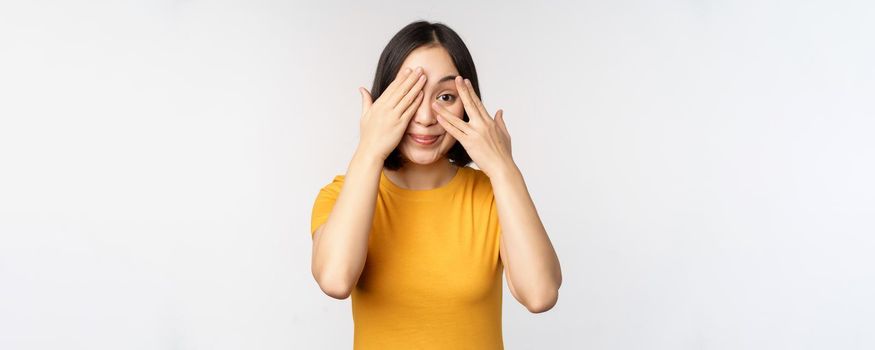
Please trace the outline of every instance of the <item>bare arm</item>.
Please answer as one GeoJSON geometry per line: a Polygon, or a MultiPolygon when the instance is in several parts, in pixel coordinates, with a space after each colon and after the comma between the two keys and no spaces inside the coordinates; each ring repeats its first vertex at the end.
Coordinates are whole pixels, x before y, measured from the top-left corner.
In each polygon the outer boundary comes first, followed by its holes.
{"type": "Polygon", "coordinates": [[[357,151],[349,165],[341,191],[327,221],[315,233],[313,242],[312,273],[323,292],[336,299],[344,299],[349,296],[363,269],[367,254],[369,237],[372,224],[381,170],[383,162],[377,157],[357,151]]]}
{"type": "Polygon", "coordinates": [[[456,85],[471,121],[466,122],[438,104],[431,105],[439,115],[438,120],[447,131],[462,143],[465,149],[481,170],[489,176],[493,189],[501,229],[500,256],[512,295],[531,312],[538,313],[549,310],[556,304],[562,277],[559,260],[530,196],[522,175],[512,158],[511,138],[505,122],[502,110],[498,110],[494,119],[489,115],[479,98],[470,80],[456,77],[456,85]]]}
{"type": "Polygon", "coordinates": [[[514,166],[496,174],[491,178],[502,229],[502,236],[500,244],[500,252],[509,286],[513,296],[531,312],[540,313],[551,309],[558,301],[558,293],[562,280],[560,262],[534,205],[519,169],[514,166]],[[513,261],[513,270],[510,266],[513,261]]]}
{"type": "Polygon", "coordinates": [[[403,69],[375,102],[366,89],[360,88],[362,99],[361,135],[359,145],[349,165],[342,188],[326,221],[314,234],[311,267],[313,275],[323,292],[336,299],[346,299],[358,281],[365,264],[380,178],[384,161],[403,136],[412,117],[423,99],[422,91],[426,78],[419,69],[403,69]]]}

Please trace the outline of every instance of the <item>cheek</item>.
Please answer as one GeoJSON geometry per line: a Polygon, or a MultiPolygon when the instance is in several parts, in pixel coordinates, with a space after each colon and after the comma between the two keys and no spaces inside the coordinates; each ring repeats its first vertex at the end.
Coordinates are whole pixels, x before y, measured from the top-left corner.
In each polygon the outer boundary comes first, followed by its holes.
{"type": "Polygon", "coordinates": [[[464,107],[462,103],[460,102],[449,107],[448,110],[450,111],[461,120],[464,116],[464,107]]]}

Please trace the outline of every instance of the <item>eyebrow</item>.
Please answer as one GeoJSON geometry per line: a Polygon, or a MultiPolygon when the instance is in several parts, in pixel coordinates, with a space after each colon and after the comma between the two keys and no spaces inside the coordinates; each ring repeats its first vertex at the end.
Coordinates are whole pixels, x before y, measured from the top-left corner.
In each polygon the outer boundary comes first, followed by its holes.
{"type": "Polygon", "coordinates": [[[457,77],[454,75],[449,75],[447,76],[446,76],[437,81],[436,85],[437,84],[440,84],[446,81],[453,80],[457,77]]]}

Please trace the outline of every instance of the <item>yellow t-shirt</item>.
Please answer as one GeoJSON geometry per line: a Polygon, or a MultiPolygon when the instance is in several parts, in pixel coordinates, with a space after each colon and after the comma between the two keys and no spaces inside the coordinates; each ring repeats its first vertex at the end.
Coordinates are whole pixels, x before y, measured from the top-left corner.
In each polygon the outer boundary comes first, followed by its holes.
{"type": "MultiPolygon", "coordinates": [[[[354,326],[354,349],[476,349],[480,350],[503,349],[502,324],[502,266],[499,253],[500,227],[490,179],[480,170],[468,167],[460,167],[451,182],[441,187],[427,190],[404,189],[393,183],[381,172],[372,229],[370,234],[367,259],[358,283],[351,295],[354,326]]],[[[320,190],[312,211],[311,234],[326,221],[341,190],[345,175],[337,175],[332,182],[320,190]]]]}

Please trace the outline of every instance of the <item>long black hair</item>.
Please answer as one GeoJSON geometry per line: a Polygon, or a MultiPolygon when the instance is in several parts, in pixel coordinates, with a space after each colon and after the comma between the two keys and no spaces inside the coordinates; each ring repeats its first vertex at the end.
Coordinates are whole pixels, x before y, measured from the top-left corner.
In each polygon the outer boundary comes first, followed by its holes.
{"type": "MultiPolygon", "coordinates": [[[[422,46],[431,45],[439,45],[446,49],[460,75],[470,80],[477,95],[481,97],[475,65],[468,49],[458,34],[447,26],[438,22],[416,21],[407,25],[394,35],[384,49],[379,59],[371,92],[372,99],[376,100],[394,79],[409,53],[422,46]]],[[[460,167],[467,165],[473,161],[457,139],[455,143],[447,152],[447,156],[451,162],[460,167]]],[[[402,156],[397,146],[384,161],[384,167],[390,170],[400,169],[407,161],[402,156]]],[[[466,111],[462,117],[465,122],[470,121],[466,111]]]]}

